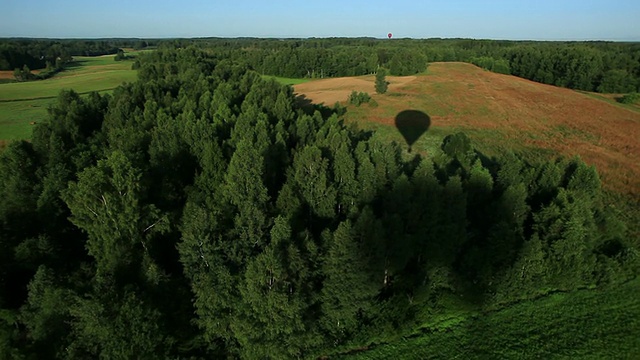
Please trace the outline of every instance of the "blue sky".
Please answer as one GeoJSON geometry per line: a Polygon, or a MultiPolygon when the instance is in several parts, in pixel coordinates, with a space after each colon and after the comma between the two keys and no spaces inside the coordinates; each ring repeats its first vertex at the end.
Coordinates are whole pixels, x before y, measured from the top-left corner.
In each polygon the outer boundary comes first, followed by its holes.
{"type": "Polygon", "coordinates": [[[352,37],[360,36],[383,37],[390,31],[397,37],[429,38],[434,37],[451,37],[507,39],[566,40],[640,40],[640,0],[536,0],[485,1],[459,0],[443,1],[412,0],[371,0],[367,1],[331,0],[315,1],[295,0],[154,0],[104,0],[100,1],[86,0],[3,0],[0,15],[0,37],[20,37],[83,38],[108,37],[203,37],[208,36],[231,37],[249,36],[262,37],[352,37]]]}

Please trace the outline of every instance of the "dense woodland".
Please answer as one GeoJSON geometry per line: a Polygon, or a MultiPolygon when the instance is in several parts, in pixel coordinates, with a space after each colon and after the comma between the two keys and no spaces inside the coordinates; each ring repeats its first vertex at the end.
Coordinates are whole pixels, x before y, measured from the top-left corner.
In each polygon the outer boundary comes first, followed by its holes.
{"type": "Polygon", "coordinates": [[[219,53],[227,52],[245,59],[250,67],[264,74],[298,78],[303,77],[322,77],[362,75],[375,73],[380,66],[390,69],[391,75],[410,75],[424,71],[428,61],[456,61],[471,62],[492,71],[514,75],[547,84],[582,90],[615,93],[633,92],[640,90],[640,44],[615,42],[549,42],[452,39],[428,39],[424,40],[406,39],[382,40],[365,38],[359,39],[308,39],[274,40],[270,41],[254,39],[202,39],[172,43],[184,46],[188,44],[202,45],[219,53]]]}
{"type": "Polygon", "coordinates": [[[307,358],[330,354],[376,334],[393,333],[411,321],[418,307],[428,306],[444,294],[458,294],[472,304],[507,304],[557,291],[616,284],[639,273],[638,247],[611,206],[604,204],[597,171],[576,158],[531,164],[516,154],[490,159],[475,150],[463,133],[447,135],[438,154],[408,157],[399,144],[380,141],[375,134],[344,124],[332,108],[299,108],[291,88],[263,79],[250,61],[235,61],[231,52],[270,51],[243,49],[233,50],[163,49],[140,56],[139,82],[120,86],[112,95],[61,93],[46,122],[37,124],[31,141],[12,142],[0,155],[0,334],[0,358],[28,359],[235,358],[307,358]]]}

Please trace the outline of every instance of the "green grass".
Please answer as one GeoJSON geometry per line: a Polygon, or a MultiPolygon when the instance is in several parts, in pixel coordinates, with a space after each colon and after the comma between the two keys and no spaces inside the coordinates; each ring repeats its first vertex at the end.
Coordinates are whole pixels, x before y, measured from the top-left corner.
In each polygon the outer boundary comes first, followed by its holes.
{"type": "Polygon", "coordinates": [[[340,357],[344,359],[414,359],[459,358],[463,359],[560,358],[588,358],[593,359],[616,358],[634,358],[640,351],[640,278],[614,288],[576,291],[568,293],[559,293],[538,299],[519,303],[497,311],[488,312],[476,311],[459,312],[432,325],[421,326],[416,332],[398,340],[376,345],[370,345],[368,350],[340,357]]]}
{"type": "Polygon", "coordinates": [[[311,79],[299,78],[289,78],[266,75],[262,75],[264,79],[272,79],[284,85],[296,85],[304,83],[305,83],[312,80],[311,79]]]}
{"type": "Polygon", "coordinates": [[[47,116],[47,109],[53,99],[41,99],[39,100],[16,101],[0,103],[0,139],[5,140],[27,139],[30,138],[33,126],[31,122],[41,122],[45,120],[47,116]]]}
{"type": "Polygon", "coordinates": [[[131,61],[114,62],[112,55],[93,58],[77,57],[75,62],[70,68],[50,79],[39,81],[0,84],[0,102],[31,99],[55,98],[61,89],[73,89],[79,93],[85,93],[93,91],[101,91],[113,89],[122,83],[135,81],[137,72],[131,70],[131,61]]]}
{"type": "Polygon", "coordinates": [[[86,94],[93,91],[104,92],[110,92],[124,82],[132,82],[136,80],[137,72],[130,69],[133,61],[114,62],[114,55],[94,57],[75,57],[74,62],[64,71],[49,79],[38,81],[0,84],[0,140],[30,139],[33,126],[30,122],[41,122],[45,120],[48,106],[54,102],[61,89],[72,89],[81,94],[86,94]]]}

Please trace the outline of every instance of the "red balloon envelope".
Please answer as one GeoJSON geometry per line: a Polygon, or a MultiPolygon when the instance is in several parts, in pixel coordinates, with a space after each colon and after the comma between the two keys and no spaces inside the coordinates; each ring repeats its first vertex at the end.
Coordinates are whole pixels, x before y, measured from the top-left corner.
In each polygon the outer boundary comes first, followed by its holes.
{"type": "Polygon", "coordinates": [[[391,39],[393,35],[391,34],[393,33],[388,33],[388,38],[391,39]]]}

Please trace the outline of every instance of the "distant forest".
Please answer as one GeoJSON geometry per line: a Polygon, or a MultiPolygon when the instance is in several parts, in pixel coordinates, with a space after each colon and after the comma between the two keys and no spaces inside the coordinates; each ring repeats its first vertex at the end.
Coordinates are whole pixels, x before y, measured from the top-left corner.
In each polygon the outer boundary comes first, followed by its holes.
{"type": "Polygon", "coordinates": [[[194,44],[204,44],[218,51],[240,55],[255,70],[265,74],[297,78],[306,77],[354,76],[375,73],[378,66],[389,68],[391,75],[411,75],[426,70],[426,62],[455,61],[470,62],[489,70],[512,75],[543,83],[580,90],[613,93],[635,92],[640,88],[640,43],[590,42],[550,42],[442,39],[417,40],[409,39],[387,40],[365,39],[322,39],[288,40],[216,39],[212,40],[197,40],[194,44]]]}
{"type": "Polygon", "coordinates": [[[120,48],[127,47],[141,49],[156,43],[150,40],[130,39],[73,40],[49,40],[27,39],[0,39],[0,70],[10,70],[21,69],[26,65],[30,70],[44,69],[49,62],[50,66],[54,66],[59,59],[65,62],[69,61],[74,56],[95,56],[112,54],[116,54],[120,48]]]}
{"type": "Polygon", "coordinates": [[[607,93],[624,93],[640,91],[640,43],[608,42],[552,42],[452,39],[403,39],[383,40],[367,38],[291,39],[257,39],[247,38],[233,39],[206,38],[202,39],[152,40],[130,39],[80,40],[0,40],[0,70],[13,70],[26,64],[31,69],[44,68],[48,60],[54,64],[57,57],[116,54],[120,47],[143,48],[149,46],[183,47],[196,46],[216,55],[244,63],[250,68],[262,74],[294,78],[315,78],[374,74],[380,66],[389,69],[391,75],[410,75],[425,71],[428,62],[455,61],[469,62],[498,73],[510,74],[542,83],[580,90],[607,93]]]}
{"type": "Polygon", "coordinates": [[[259,73],[295,77],[356,75],[374,72],[379,64],[399,75],[424,71],[427,61],[467,61],[480,56],[508,60],[511,74],[548,73],[550,82],[590,90],[601,88],[609,71],[626,72],[638,87],[638,52],[635,45],[606,43],[554,44],[458,40],[390,41],[359,39],[260,41],[248,40],[204,40],[161,43],[158,50],[138,56],[139,81],[118,87],[112,95],[62,93],[51,108],[48,121],[35,125],[32,141],[13,141],[0,155],[0,333],[0,358],[29,359],[107,359],[312,358],[330,354],[378,334],[395,334],[422,307],[432,305],[442,294],[452,294],[469,303],[508,304],[558,291],[620,284],[639,272],[638,244],[630,238],[614,207],[604,201],[597,170],[574,158],[532,164],[513,152],[492,159],[475,150],[465,133],[450,134],[431,157],[406,157],[398,144],[383,142],[372,133],[343,123],[334,109],[321,106],[299,107],[292,88],[264,78],[259,73]]]}

